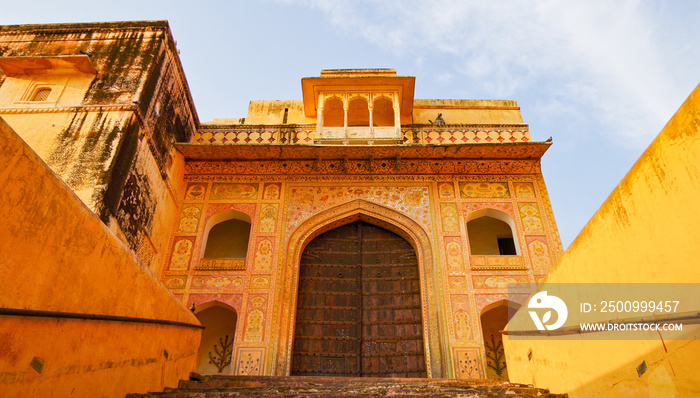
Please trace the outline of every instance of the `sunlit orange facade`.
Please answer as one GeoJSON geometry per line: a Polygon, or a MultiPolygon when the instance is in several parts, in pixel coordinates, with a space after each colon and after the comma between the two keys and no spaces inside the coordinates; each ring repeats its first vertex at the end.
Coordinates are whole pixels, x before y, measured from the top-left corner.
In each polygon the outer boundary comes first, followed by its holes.
{"type": "MultiPolygon", "coordinates": [[[[323,235],[357,222],[377,236],[394,236],[415,260],[415,282],[407,282],[416,295],[415,304],[401,304],[403,299],[358,314],[360,337],[346,337],[342,328],[330,329],[338,341],[377,342],[382,329],[391,335],[393,351],[408,345],[401,336],[413,334],[414,365],[401,364],[390,351],[350,360],[338,367],[358,366],[357,374],[463,378],[507,378],[507,373],[494,357],[505,320],[493,315],[520,304],[507,298],[507,284],[540,281],[563,253],[539,161],[552,143],[533,141],[515,100],[430,100],[414,98],[415,77],[398,75],[394,69],[323,70],[318,77],[301,78],[300,101],[252,101],[246,117],[199,122],[170,31],[165,22],[128,23],[8,26],[0,28],[0,115],[167,288],[206,326],[197,358],[197,370],[203,373],[282,375],[298,372],[315,372],[299,364],[320,368],[338,358],[304,351],[299,341],[301,312],[322,318],[338,305],[306,305],[298,294],[341,296],[335,289],[314,293],[314,286],[339,286],[345,272],[303,271],[301,263],[314,256],[309,246],[324,248],[323,235]],[[398,330],[403,310],[411,311],[411,332],[398,330]],[[359,360],[371,365],[367,371],[355,363],[359,360]]],[[[361,301],[381,302],[375,289],[389,289],[387,295],[401,295],[405,278],[389,259],[376,258],[383,271],[373,272],[370,264],[358,264],[358,276],[376,284],[363,288],[361,301]],[[389,282],[378,279],[390,274],[389,282]]],[[[356,243],[366,248],[375,243],[358,238],[356,243]]],[[[330,265],[311,261],[310,270],[330,265]]],[[[308,319],[317,326],[325,321],[308,319]]]]}

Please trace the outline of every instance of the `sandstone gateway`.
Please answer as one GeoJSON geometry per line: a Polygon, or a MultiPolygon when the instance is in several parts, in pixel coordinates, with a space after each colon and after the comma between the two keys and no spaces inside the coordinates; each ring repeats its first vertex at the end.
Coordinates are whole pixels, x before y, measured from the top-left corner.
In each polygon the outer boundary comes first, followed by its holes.
{"type": "Polygon", "coordinates": [[[324,69],[318,76],[302,78],[298,101],[251,101],[246,117],[199,121],[167,21],[141,22],[0,26],[0,113],[3,136],[0,209],[7,227],[1,230],[3,258],[2,306],[3,342],[10,355],[0,354],[0,379],[12,392],[26,389],[45,394],[81,382],[83,395],[107,390],[99,383],[116,377],[124,381],[123,392],[159,390],[196,371],[202,374],[508,379],[501,335],[509,308],[518,308],[529,295],[508,299],[508,283],[539,283],[563,253],[539,163],[551,142],[534,142],[514,100],[435,100],[414,98],[415,78],[389,69],[324,69]]]}

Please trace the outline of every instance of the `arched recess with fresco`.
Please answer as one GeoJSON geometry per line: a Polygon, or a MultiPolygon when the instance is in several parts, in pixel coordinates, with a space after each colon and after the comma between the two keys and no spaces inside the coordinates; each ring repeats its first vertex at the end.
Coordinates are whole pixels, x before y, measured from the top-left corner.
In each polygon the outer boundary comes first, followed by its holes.
{"type": "Polygon", "coordinates": [[[300,262],[303,251],[310,242],[319,235],[345,225],[359,221],[373,225],[394,233],[404,239],[414,248],[417,259],[420,278],[420,293],[426,372],[427,377],[437,378],[451,375],[450,360],[446,344],[442,336],[446,336],[444,310],[438,303],[444,301],[438,280],[433,262],[434,258],[432,245],[428,235],[420,225],[408,217],[390,208],[363,200],[357,200],[326,210],[307,219],[290,234],[283,261],[278,285],[279,309],[274,327],[280,331],[269,355],[271,373],[279,375],[289,375],[291,371],[292,354],[296,321],[297,297],[298,293],[300,262]]]}
{"type": "Polygon", "coordinates": [[[482,309],[480,318],[482,333],[484,341],[484,352],[487,363],[487,378],[492,379],[497,379],[508,380],[508,373],[503,344],[502,332],[506,327],[509,320],[520,307],[520,304],[505,299],[490,304],[482,309]]]}
{"type": "Polygon", "coordinates": [[[202,336],[197,358],[196,372],[202,374],[220,374],[227,375],[231,374],[231,365],[237,322],[237,313],[235,309],[227,304],[214,300],[197,306],[195,315],[203,326],[202,336]]]}

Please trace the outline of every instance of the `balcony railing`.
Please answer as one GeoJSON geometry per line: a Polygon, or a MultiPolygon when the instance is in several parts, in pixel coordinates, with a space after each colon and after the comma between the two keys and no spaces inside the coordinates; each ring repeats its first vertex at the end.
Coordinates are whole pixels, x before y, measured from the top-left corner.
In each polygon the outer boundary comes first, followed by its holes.
{"type": "Polygon", "coordinates": [[[528,269],[524,264],[522,256],[518,255],[472,255],[470,257],[472,270],[515,270],[528,269]]]}
{"type": "Polygon", "coordinates": [[[530,142],[531,138],[527,126],[471,126],[457,125],[435,126],[415,125],[401,126],[400,136],[395,127],[348,127],[347,133],[344,127],[324,127],[320,138],[315,125],[271,126],[234,125],[236,126],[205,126],[195,133],[191,142],[205,144],[255,145],[286,144],[304,144],[342,142],[354,143],[371,141],[379,143],[383,142],[417,144],[465,144],[530,142]]]}
{"type": "Polygon", "coordinates": [[[404,141],[399,129],[393,126],[387,127],[352,126],[350,127],[322,127],[319,135],[314,141],[315,143],[324,144],[399,144],[404,141]]]}
{"type": "Polygon", "coordinates": [[[246,258],[201,258],[198,265],[193,268],[196,270],[246,270],[246,258]]]}

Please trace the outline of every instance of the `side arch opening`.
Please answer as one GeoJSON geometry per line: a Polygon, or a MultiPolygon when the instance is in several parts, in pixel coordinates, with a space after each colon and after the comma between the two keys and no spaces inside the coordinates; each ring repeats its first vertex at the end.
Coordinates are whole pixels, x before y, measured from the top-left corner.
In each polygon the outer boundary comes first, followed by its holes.
{"type": "Polygon", "coordinates": [[[224,303],[217,301],[211,301],[198,307],[195,314],[198,319],[204,328],[200,345],[198,352],[196,372],[202,374],[231,374],[232,370],[231,366],[237,322],[237,313],[234,308],[224,303]]]}
{"type": "Polygon", "coordinates": [[[508,214],[492,209],[481,209],[470,214],[467,218],[467,230],[471,255],[520,255],[521,253],[517,232],[514,220],[508,214]]]}
{"type": "Polygon", "coordinates": [[[486,306],[482,311],[480,318],[484,344],[485,356],[487,364],[487,378],[492,379],[497,379],[508,380],[508,375],[507,366],[503,344],[503,335],[501,332],[505,329],[508,322],[521,305],[507,300],[502,300],[486,306]]]}
{"type": "Polygon", "coordinates": [[[209,219],[204,229],[200,258],[219,259],[242,259],[246,258],[249,243],[251,224],[251,219],[247,214],[233,210],[227,210],[216,214],[209,219]]]}

